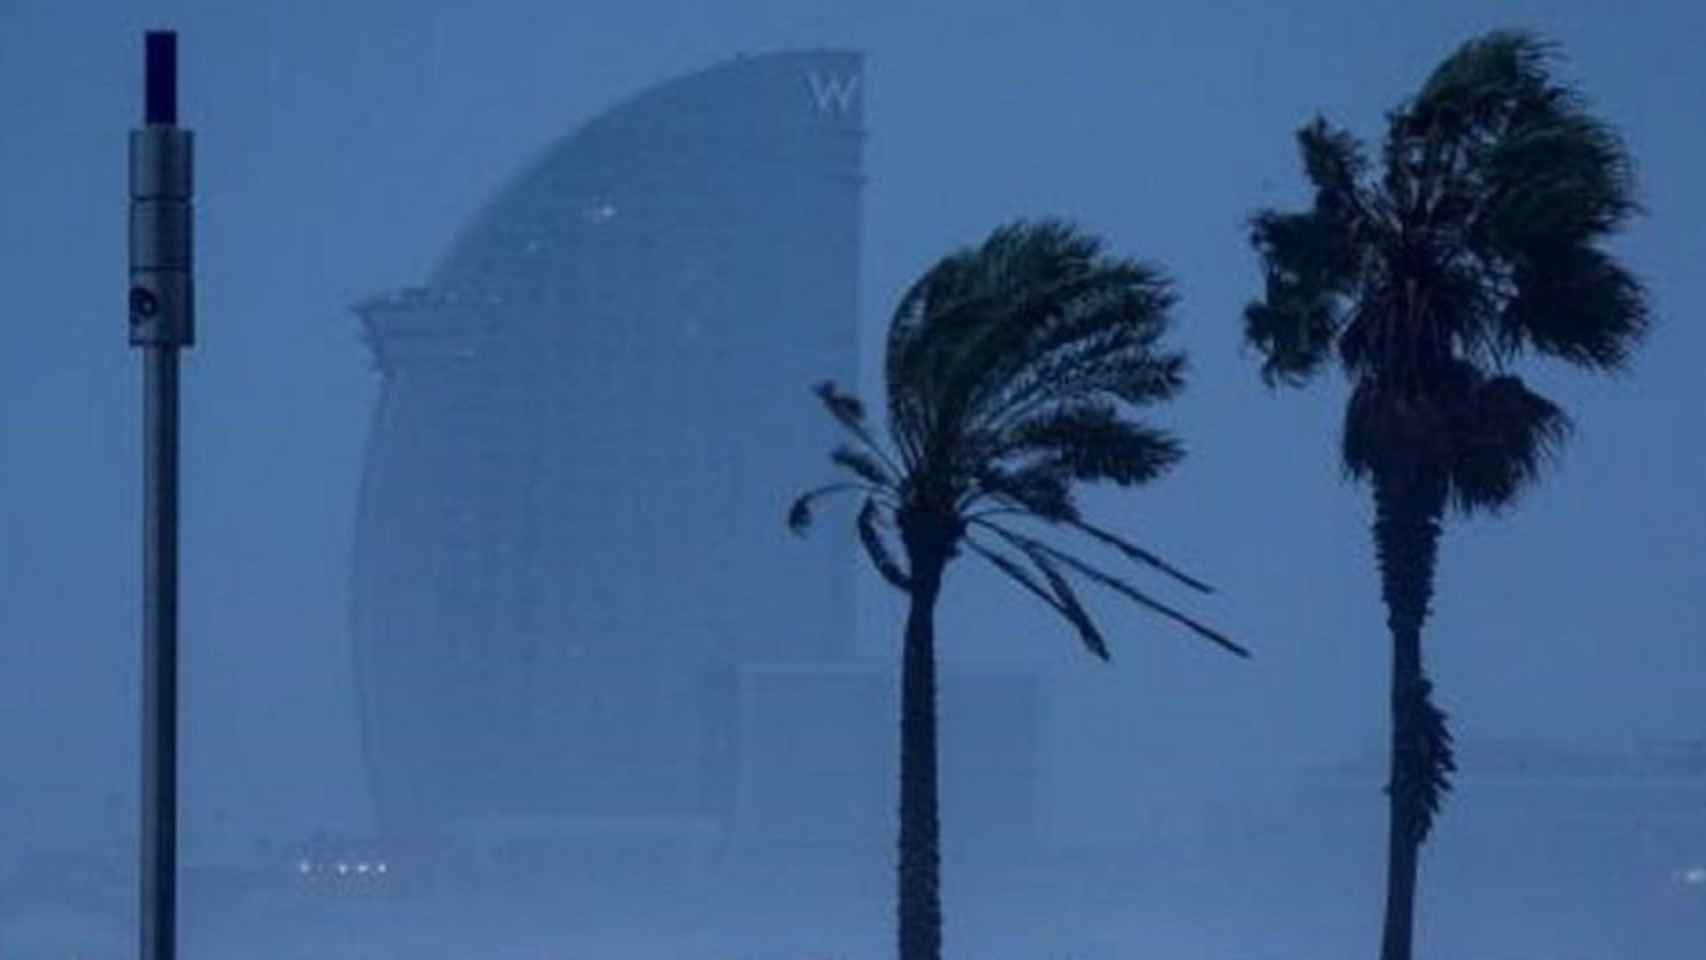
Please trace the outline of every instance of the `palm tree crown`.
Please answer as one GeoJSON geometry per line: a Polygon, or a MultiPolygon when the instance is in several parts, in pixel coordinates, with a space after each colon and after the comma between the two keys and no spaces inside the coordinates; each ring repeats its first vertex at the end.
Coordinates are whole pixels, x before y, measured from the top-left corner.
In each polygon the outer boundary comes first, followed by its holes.
{"type": "Polygon", "coordinates": [[[793,503],[788,522],[799,533],[808,527],[816,498],[850,490],[867,494],[858,518],[859,535],[877,570],[896,588],[911,590],[913,576],[887,547],[880,528],[893,519],[913,556],[913,545],[935,537],[943,563],[963,544],[1061,614],[1098,658],[1109,659],[1106,643],[1067,579],[1067,571],[1100,584],[1242,656],[1248,652],[1218,632],[1080,559],[1002,521],[1025,517],[1077,530],[1202,592],[1210,589],[1143,548],[1083,520],[1072,495],[1075,483],[1098,480],[1130,487],[1156,478],[1182,457],[1182,447],[1170,434],[1123,417],[1123,410],[1171,398],[1183,388],[1184,357],[1157,349],[1175,299],[1169,281],[1156,266],[1105,256],[1100,240],[1059,221],[1019,222],[995,230],[984,243],[943,258],[904,293],[891,321],[885,356],[890,444],[882,444],[868,425],[862,403],[828,382],[817,387],[818,396],[854,440],[831,455],[855,479],[809,491],[793,503]]]}
{"type": "Polygon", "coordinates": [[[1566,437],[1570,423],[1561,409],[1508,372],[1509,363],[1528,350],[1600,371],[1623,368],[1648,324],[1642,285],[1597,244],[1634,213],[1631,161],[1615,131],[1586,113],[1579,95],[1549,79],[1550,45],[1524,32],[1495,32],[1465,45],[1435,70],[1414,100],[1390,115],[1377,178],[1356,138],[1318,118],[1297,134],[1306,173],[1316,192],[1313,209],[1297,213],[1265,211],[1254,217],[1252,240],[1266,269],[1266,297],[1245,310],[1246,339],[1263,353],[1269,384],[1305,382],[1335,353],[1354,387],[1343,430],[1343,460],[1352,477],[1428,475],[1461,511],[1496,510],[1512,502],[1566,437]]]}

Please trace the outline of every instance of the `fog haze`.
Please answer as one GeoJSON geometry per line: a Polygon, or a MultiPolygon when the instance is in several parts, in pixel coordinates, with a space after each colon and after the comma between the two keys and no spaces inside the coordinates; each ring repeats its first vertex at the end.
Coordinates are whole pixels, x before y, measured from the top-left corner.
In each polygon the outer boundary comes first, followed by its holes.
{"type": "MultiPolygon", "coordinates": [[[[0,353],[0,849],[69,847],[134,831],[139,686],[140,364],[125,335],[125,137],[139,118],[141,35],[146,28],[180,31],[181,123],[195,130],[198,342],[183,361],[182,786],[185,843],[266,829],[290,837],[368,819],[356,734],[348,632],[357,489],[378,384],[351,305],[373,293],[422,283],[460,228],[548,144],[637,91],[739,55],[833,46],[865,51],[865,193],[860,287],[860,395],[881,397],[881,344],[896,297],[922,270],[1014,216],[1064,216],[1107,238],[1119,254],[1158,261],[1178,280],[1173,343],[1190,357],[1190,384],[1180,400],[1152,412],[1184,441],[1187,459],[1167,477],[1135,492],[1096,493],[1086,511],[1213,583],[1193,609],[1255,651],[1236,662],[1163,622],[1097,598],[1114,661],[1087,657],[1069,627],[1033,600],[970,562],[951,570],[936,625],[943,661],[1030,665],[1052,679],[1045,834],[1071,849],[1136,847],[1133,825],[1164,812],[1201,846],[1165,854],[1205,898],[1223,895],[1239,921],[1221,920],[1213,900],[1152,912],[1130,904],[1163,893],[1160,880],[1131,880],[1129,898],[1086,907],[1034,909],[1024,922],[946,876],[948,954],[1101,957],[1151,942],[1172,956],[1288,956],[1257,936],[1263,909],[1277,943],[1313,943],[1323,957],[1373,951],[1385,805],[1377,780],[1347,788],[1342,836],[1321,827],[1298,842],[1321,858],[1297,867],[1357,903],[1312,901],[1306,879],[1279,895],[1241,878],[1235,847],[1206,811],[1271,795],[1276,818],[1309,817],[1295,772],[1383,754],[1389,648],[1370,536],[1368,491],[1342,477],[1337,436],[1345,388],[1328,376],[1306,391],[1268,391],[1241,342],[1241,310],[1261,290],[1245,222],[1258,206],[1300,207],[1308,200],[1292,134],[1317,111],[1374,140],[1384,114],[1471,35],[1499,27],[1530,28],[1559,41],[1565,77],[1589,95],[1594,109],[1626,135],[1646,212],[1615,245],[1650,287],[1657,325],[1627,376],[1597,377],[1536,362],[1521,371],[1573,416],[1577,430],[1557,467],[1507,515],[1446,527],[1425,647],[1439,696],[1471,767],[1479,743],[1537,739],[1591,753],[1622,753],[1640,739],[1706,737],[1706,451],[1697,358],[1706,353],[1706,14],[1677,3],[39,3],[13,0],[0,9],[0,246],[9,339],[0,353]]],[[[1423,861],[1423,922],[1442,925],[1426,955],[1449,956],[1448,946],[1506,944],[1485,957],[1542,956],[1522,951],[1522,929],[1501,928],[1499,906],[1451,897],[1452,880],[1503,867],[1480,862],[1482,841],[1524,809],[1470,780],[1449,803],[1423,861]]],[[[1694,887],[1691,907],[1641,903],[1634,885],[1589,875],[1521,909],[1592,912],[1571,903],[1606,903],[1601,949],[1650,945],[1644,957],[1706,935],[1706,887],[1694,887]],[[1658,917],[1639,940],[1629,916],[1658,917]]],[[[800,906],[833,917],[821,945],[754,934],[751,956],[878,956],[891,951],[888,873],[855,906],[800,906]]],[[[859,650],[898,661],[904,600],[861,564],[859,650]]],[[[330,918],[411,957],[402,916],[330,918]]],[[[732,949],[712,934],[681,933],[682,957],[732,949]]],[[[794,465],[791,486],[832,478],[826,455],[794,465]]],[[[646,956],[613,920],[603,956],[646,956]]],[[[548,949],[546,934],[468,950],[548,949]]],[[[839,440],[824,417],[823,453],[839,440]]]]}

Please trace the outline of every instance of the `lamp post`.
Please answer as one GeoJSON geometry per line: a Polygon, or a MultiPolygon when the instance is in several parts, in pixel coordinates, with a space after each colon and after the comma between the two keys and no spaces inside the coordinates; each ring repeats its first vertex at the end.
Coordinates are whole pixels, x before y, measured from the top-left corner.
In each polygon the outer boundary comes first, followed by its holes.
{"type": "Polygon", "coordinates": [[[131,132],[129,144],[130,211],[129,343],[143,350],[143,504],[142,731],[140,865],[140,960],[174,960],[176,935],[177,789],[177,666],[179,398],[179,350],[193,343],[191,202],[192,198],[192,133],[177,126],[176,32],[152,31],[145,35],[145,125],[131,132]]]}

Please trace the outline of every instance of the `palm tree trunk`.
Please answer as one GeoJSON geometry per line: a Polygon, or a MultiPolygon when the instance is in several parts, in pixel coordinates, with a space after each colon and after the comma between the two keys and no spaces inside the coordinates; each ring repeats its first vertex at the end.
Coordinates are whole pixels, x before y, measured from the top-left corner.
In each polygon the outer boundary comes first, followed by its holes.
{"type": "Polygon", "coordinates": [[[1421,629],[1428,613],[1444,502],[1443,484],[1381,477],[1375,483],[1376,514],[1374,533],[1393,648],[1390,700],[1391,716],[1391,766],[1386,790],[1389,800],[1388,873],[1381,960],[1411,960],[1419,850],[1430,828],[1452,765],[1443,715],[1430,702],[1431,686],[1422,668],[1421,629]]]}
{"type": "Polygon", "coordinates": [[[900,960],[939,960],[941,939],[940,876],[937,761],[937,730],[933,612],[939,592],[943,561],[915,557],[904,645],[901,700],[901,730],[898,892],[898,947],[900,960]]]}

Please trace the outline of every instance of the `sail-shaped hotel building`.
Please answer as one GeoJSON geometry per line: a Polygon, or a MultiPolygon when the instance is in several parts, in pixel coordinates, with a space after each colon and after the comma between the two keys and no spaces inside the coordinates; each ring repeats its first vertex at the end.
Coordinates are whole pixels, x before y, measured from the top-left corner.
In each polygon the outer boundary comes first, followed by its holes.
{"type": "Polygon", "coordinates": [[[834,430],[808,389],[823,378],[855,383],[863,137],[863,59],[851,51],[809,51],[745,57],[659,85],[596,117],[553,145],[502,189],[462,231],[422,286],[372,298],[356,306],[381,382],[360,489],[354,565],[352,634],[363,749],[377,821],[390,830],[418,830],[448,821],[514,815],[726,818],[734,802],[740,665],[835,662],[852,656],[854,626],[851,524],[825,524],[805,541],[789,535],[782,520],[791,495],[824,475],[834,430]]]}

